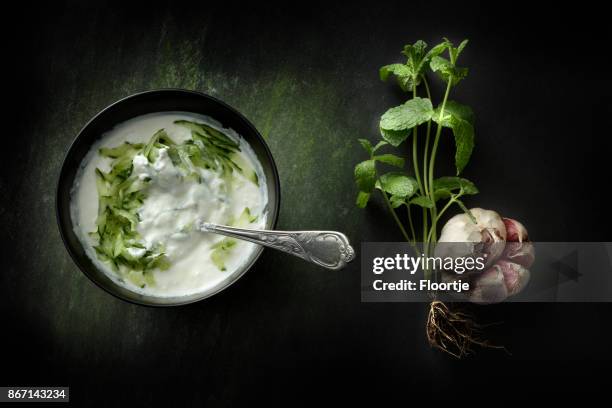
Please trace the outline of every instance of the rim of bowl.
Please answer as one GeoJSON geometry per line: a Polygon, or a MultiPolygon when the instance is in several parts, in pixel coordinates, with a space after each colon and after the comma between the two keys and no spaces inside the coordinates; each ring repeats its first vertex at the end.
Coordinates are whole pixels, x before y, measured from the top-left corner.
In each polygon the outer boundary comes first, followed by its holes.
{"type": "MultiPolygon", "coordinates": [[[[56,220],[62,241],[72,260],[83,274],[98,287],[115,297],[129,303],[150,307],[171,307],[187,305],[205,300],[225,290],[245,275],[257,262],[266,247],[261,246],[252,258],[239,272],[235,272],[233,278],[225,280],[214,290],[202,296],[170,303],[153,303],[127,297],[102,285],[88,270],[82,263],[66,237],[67,233],[62,222],[63,218],[60,209],[60,189],[63,183],[69,182],[66,178],[67,160],[70,156],[76,143],[88,127],[106,112],[127,101],[144,95],[169,93],[182,94],[187,94],[207,99],[229,111],[247,126],[261,143],[264,149],[266,158],[270,165],[273,178],[273,186],[276,192],[276,200],[268,211],[272,210],[272,221],[270,225],[272,229],[276,228],[279,216],[281,195],[279,173],[271,151],[263,137],[252,123],[240,112],[222,100],[202,92],[178,88],[161,88],[134,93],[113,102],[96,113],[79,131],[70,144],[63,158],[56,184],[55,195],[55,204],[56,220]]],[[[115,281],[111,279],[113,286],[119,286],[115,281]]],[[[128,289],[131,293],[138,294],[128,289]]],[[[272,181],[266,180],[267,184],[272,181]]],[[[198,113],[192,112],[184,111],[188,113],[198,113]]]]}

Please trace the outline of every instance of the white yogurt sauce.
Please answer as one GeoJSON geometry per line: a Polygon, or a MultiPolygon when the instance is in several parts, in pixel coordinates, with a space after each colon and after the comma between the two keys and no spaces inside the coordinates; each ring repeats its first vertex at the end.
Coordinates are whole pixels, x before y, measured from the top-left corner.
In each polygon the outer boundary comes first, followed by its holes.
{"type": "MultiPolygon", "coordinates": [[[[75,180],[71,200],[71,215],[75,230],[90,257],[98,267],[116,282],[129,289],[143,294],[160,297],[185,296],[206,291],[220,285],[240,271],[243,265],[251,259],[258,245],[238,240],[226,262],[226,271],[221,271],[211,260],[212,246],[225,237],[199,231],[194,227],[199,221],[204,221],[226,225],[239,217],[245,208],[249,208],[251,215],[257,216],[257,220],[250,224],[248,228],[261,228],[265,227],[267,198],[266,182],[262,167],[248,143],[231,129],[224,129],[225,133],[239,143],[241,158],[254,168],[259,180],[259,187],[239,173],[235,172],[236,177],[229,189],[218,173],[200,168],[202,183],[180,181],[181,174],[169,158],[166,149],[160,149],[155,163],[149,163],[146,157],[140,155],[134,156],[132,174],[151,179],[146,190],[147,197],[138,213],[140,219],[137,230],[147,248],[159,243],[165,245],[165,252],[171,265],[168,270],[153,270],[154,284],[141,288],[122,278],[106,264],[98,259],[93,248],[96,243],[88,234],[96,230],[96,219],[98,211],[98,198],[95,179],[95,168],[109,171],[111,160],[98,154],[98,150],[103,147],[116,147],[127,141],[135,143],[146,143],[156,131],[163,128],[172,140],[178,143],[191,139],[190,129],[173,124],[178,119],[202,122],[221,130],[219,123],[208,117],[190,113],[166,112],[141,116],[122,123],[107,133],[93,146],[84,160],[75,180]]],[[[141,256],[145,249],[129,248],[132,255],[141,256]]]]}

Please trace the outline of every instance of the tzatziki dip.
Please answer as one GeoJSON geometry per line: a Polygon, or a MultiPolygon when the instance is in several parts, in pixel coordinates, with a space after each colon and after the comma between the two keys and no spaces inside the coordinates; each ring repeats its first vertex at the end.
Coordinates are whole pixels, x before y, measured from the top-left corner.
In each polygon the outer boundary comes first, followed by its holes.
{"type": "Polygon", "coordinates": [[[212,289],[242,270],[255,254],[258,245],[201,231],[197,226],[204,222],[248,228],[264,228],[266,221],[267,194],[265,177],[260,163],[248,143],[239,135],[209,117],[183,112],[163,112],[140,116],[120,124],[102,136],[86,156],[77,174],[71,195],[71,215],[76,233],[93,263],[118,284],[141,294],[159,297],[175,297],[196,294],[212,289]]]}

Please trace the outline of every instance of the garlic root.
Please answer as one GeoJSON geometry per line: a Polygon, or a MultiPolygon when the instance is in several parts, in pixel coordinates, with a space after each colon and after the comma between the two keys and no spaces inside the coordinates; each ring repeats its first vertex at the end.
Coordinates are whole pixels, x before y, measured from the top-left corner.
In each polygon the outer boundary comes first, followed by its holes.
{"type": "Polygon", "coordinates": [[[430,305],[426,327],[427,338],[431,347],[436,348],[453,356],[459,359],[467,356],[472,353],[474,347],[493,348],[507,350],[502,346],[496,346],[480,338],[480,326],[472,319],[470,315],[460,311],[451,311],[446,304],[438,300],[433,300],[430,305]]]}

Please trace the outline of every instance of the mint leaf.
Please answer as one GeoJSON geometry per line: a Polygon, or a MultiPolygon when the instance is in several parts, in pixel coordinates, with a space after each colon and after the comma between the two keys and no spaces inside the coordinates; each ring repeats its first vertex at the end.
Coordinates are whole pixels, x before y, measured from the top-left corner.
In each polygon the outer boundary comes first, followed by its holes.
{"type": "Polygon", "coordinates": [[[404,197],[410,197],[417,191],[418,185],[415,179],[404,174],[392,172],[384,174],[380,178],[380,183],[376,186],[393,196],[404,197]]]}
{"type": "Polygon", "coordinates": [[[380,128],[385,130],[398,131],[410,129],[423,123],[431,119],[433,114],[433,109],[430,99],[424,98],[416,97],[399,106],[390,109],[381,117],[380,128]]]}
{"type": "Polygon", "coordinates": [[[383,155],[378,155],[373,157],[374,160],[397,167],[402,168],[404,165],[404,158],[397,156],[393,154],[381,154],[383,155]]]}
{"type": "Polygon", "coordinates": [[[469,41],[468,39],[464,39],[457,48],[456,57],[458,57],[464,49],[468,43],[469,41]]]}
{"type": "Polygon", "coordinates": [[[419,196],[415,197],[410,200],[410,204],[414,204],[425,208],[432,208],[434,205],[430,198],[425,196],[419,196]]]}
{"type": "Polygon", "coordinates": [[[452,129],[454,135],[456,148],[455,159],[455,165],[457,170],[457,174],[461,173],[469,161],[474,147],[474,130],[473,126],[474,116],[470,108],[453,101],[448,101],[440,121],[440,106],[434,111],[433,120],[441,125],[452,129]]]}
{"type": "Polygon", "coordinates": [[[382,147],[388,144],[388,142],[384,141],[380,141],[373,147],[372,151],[372,155],[374,153],[382,147]]]}
{"type": "Polygon", "coordinates": [[[415,81],[417,86],[419,85],[423,67],[426,60],[426,56],[425,49],[427,48],[427,44],[423,40],[418,40],[412,45],[408,44],[404,46],[402,53],[407,57],[407,65],[411,72],[413,81],[415,81]]]}
{"type": "Polygon", "coordinates": [[[373,147],[370,141],[366,139],[358,139],[359,142],[363,148],[367,151],[370,156],[373,154],[373,147]]]}
{"type": "Polygon", "coordinates": [[[380,68],[379,73],[381,81],[386,81],[390,75],[394,75],[400,87],[403,91],[412,91],[416,86],[420,85],[424,70],[431,60],[433,58],[439,55],[447,48],[452,47],[452,43],[446,41],[433,47],[430,51],[426,52],[427,44],[423,41],[419,40],[412,44],[405,45],[402,52],[407,58],[406,64],[397,63],[384,66],[380,68]]]}
{"type": "Polygon", "coordinates": [[[397,208],[405,204],[405,200],[404,197],[394,195],[392,196],[391,196],[389,200],[392,208],[397,208]]]}
{"type": "Polygon", "coordinates": [[[474,125],[474,114],[471,108],[467,106],[452,100],[446,102],[444,114],[441,122],[439,119],[440,115],[441,105],[437,107],[434,111],[433,117],[436,122],[441,124],[446,127],[451,127],[450,119],[452,115],[453,116],[464,120],[474,125]]]}
{"type": "Polygon", "coordinates": [[[445,58],[438,56],[431,58],[430,67],[433,72],[437,72],[444,81],[448,82],[449,78],[452,77],[452,85],[455,86],[458,82],[466,77],[468,73],[468,68],[457,67],[445,58]]]}
{"type": "Polygon", "coordinates": [[[423,62],[427,62],[431,61],[432,58],[438,56],[447,49],[448,45],[445,41],[435,46],[428,51],[425,57],[423,62]]]}
{"type": "Polygon", "coordinates": [[[417,97],[408,101],[404,104],[390,109],[381,117],[380,125],[381,133],[384,139],[392,145],[396,147],[400,145],[408,136],[410,132],[409,130],[431,119],[433,114],[433,108],[429,99],[417,97]]]}
{"type": "Polygon", "coordinates": [[[458,47],[454,47],[453,43],[448,39],[449,38],[444,37],[444,42],[446,45],[448,49],[450,58],[452,63],[455,64],[459,56],[464,49],[468,43],[468,39],[465,39],[460,43],[458,47]]]}
{"type": "Polygon", "coordinates": [[[462,67],[454,67],[453,80],[453,86],[455,86],[463,79],[467,77],[469,71],[468,68],[462,67]]]}
{"type": "Polygon", "coordinates": [[[397,147],[411,134],[411,129],[407,130],[393,131],[395,130],[386,130],[381,128],[381,134],[384,140],[393,146],[397,147]]]}
{"type": "Polygon", "coordinates": [[[431,71],[448,74],[452,72],[452,66],[451,62],[447,59],[443,57],[437,56],[436,56],[431,59],[430,64],[431,71]]]}
{"type": "Polygon", "coordinates": [[[422,60],[422,59],[425,54],[425,50],[427,47],[427,43],[421,40],[417,40],[413,45],[408,44],[404,46],[402,53],[412,61],[418,61],[422,60]]]}
{"type": "Polygon", "coordinates": [[[360,208],[365,208],[368,202],[370,197],[370,193],[360,191],[357,196],[356,203],[357,207],[360,208]]]}
{"type": "Polygon", "coordinates": [[[456,177],[442,177],[435,180],[433,184],[434,190],[443,189],[451,191],[459,190],[463,190],[463,194],[472,195],[476,194],[479,192],[474,183],[464,178],[456,177]]]}
{"type": "Polygon", "coordinates": [[[413,79],[409,77],[396,77],[396,81],[397,83],[404,92],[408,92],[412,91],[413,87],[416,85],[417,86],[420,84],[418,79],[415,85],[413,80],[413,79]]]}
{"type": "Polygon", "coordinates": [[[439,188],[441,189],[434,190],[434,199],[436,202],[440,200],[441,199],[443,199],[451,197],[452,194],[451,191],[445,188],[439,188]]]}
{"type": "Polygon", "coordinates": [[[474,128],[469,122],[459,119],[457,119],[452,128],[455,139],[456,150],[455,157],[455,163],[457,175],[461,173],[469,161],[474,147],[474,128]]]}
{"type": "Polygon", "coordinates": [[[406,77],[411,78],[412,72],[408,66],[404,64],[398,63],[382,66],[379,71],[379,76],[382,81],[386,81],[391,74],[392,74],[398,77],[406,77]]]}
{"type": "MultiPolygon", "coordinates": [[[[426,53],[427,44],[423,41],[419,40],[412,45],[408,44],[404,46],[402,53],[407,57],[407,63],[400,68],[393,64],[390,66],[386,66],[384,74],[388,76],[388,72],[392,70],[398,70],[394,72],[400,85],[404,91],[409,91],[420,84],[424,69],[429,63],[432,58],[442,53],[449,45],[445,42],[437,45],[426,53]]],[[[381,71],[381,78],[383,74],[381,71]]]]}
{"type": "Polygon", "coordinates": [[[376,180],[375,160],[366,160],[356,165],[354,173],[355,180],[359,188],[362,192],[370,193],[374,188],[376,180]]]}
{"type": "Polygon", "coordinates": [[[461,42],[458,47],[454,47],[452,42],[446,38],[444,38],[445,42],[447,45],[449,51],[449,55],[452,63],[455,64],[459,56],[464,49],[468,43],[468,40],[466,39],[461,42]]]}
{"type": "Polygon", "coordinates": [[[413,86],[413,79],[414,77],[412,69],[406,65],[397,63],[396,64],[392,64],[381,67],[379,73],[381,81],[386,81],[391,73],[396,77],[396,79],[398,84],[403,91],[408,91],[412,90],[413,86]]]}

